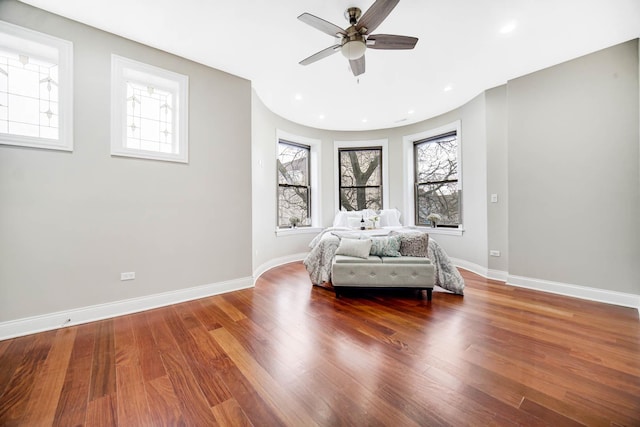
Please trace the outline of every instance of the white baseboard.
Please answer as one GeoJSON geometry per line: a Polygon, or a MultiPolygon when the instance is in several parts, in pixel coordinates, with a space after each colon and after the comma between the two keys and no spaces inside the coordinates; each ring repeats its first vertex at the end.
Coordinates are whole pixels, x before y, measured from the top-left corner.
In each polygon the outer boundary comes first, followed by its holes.
{"type": "Polygon", "coordinates": [[[635,308],[640,312],[640,295],[624,293],[613,291],[539,279],[510,275],[506,271],[489,269],[480,265],[456,258],[451,258],[454,265],[477,274],[486,278],[504,282],[508,285],[520,287],[567,296],[626,307],[635,308]]]}
{"type": "Polygon", "coordinates": [[[489,270],[485,267],[465,260],[457,258],[450,257],[450,259],[454,265],[482,276],[486,278],[491,278],[489,275],[489,270]]]}
{"type": "Polygon", "coordinates": [[[255,285],[256,280],[265,272],[277,266],[298,261],[302,261],[306,257],[307,253],[300,253],[272,259],[262,264],[254,270],[253,277],[253,284],[255,285]]]}
{"type": "Polygon", "coordinates": [[[59,328],[71,326],[142,311],[227,292],[253,287],[252,277],[237,279],[184,289],[108,303],[73,309],[15,320],[0,323],[0,340],[6,339],[59,328]]]}
{"type": "Polygon", "coordinates": [[[634,308],[640,311],[640,295],[619,292],[564,283],[513,275],[509,275],[506,282],[509,285],[542,291],[566,296],[627,307],[634,308]]]}

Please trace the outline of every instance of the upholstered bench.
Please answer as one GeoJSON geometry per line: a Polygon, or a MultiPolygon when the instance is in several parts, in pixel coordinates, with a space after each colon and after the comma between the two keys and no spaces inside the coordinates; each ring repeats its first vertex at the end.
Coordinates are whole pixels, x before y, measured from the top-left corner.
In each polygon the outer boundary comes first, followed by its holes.
{"type": "Polygon", "coordinates": [[[371,255],[367,258],[342,255],[335,255],[332,265],[332,282],[337,298],[341,295],[343,288],[393,288],[426,290],[428,302],[432,300],[432,292],[435,282],[435,268],[427,257],[403,256],[392,256],[394,257],[371,255]]]}

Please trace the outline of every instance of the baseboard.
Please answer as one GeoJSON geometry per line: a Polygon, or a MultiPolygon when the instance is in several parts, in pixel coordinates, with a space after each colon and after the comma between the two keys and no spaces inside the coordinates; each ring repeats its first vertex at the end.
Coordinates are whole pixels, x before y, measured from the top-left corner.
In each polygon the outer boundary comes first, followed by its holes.
{"type": "Polygon", "coordinates": [[[620,292],[550,281],[513,275],[509,275],[507,271],[489,269],[471,262],[456,258],[451,258],[454,265],[477,274],[483,277],[504,282],[509,285],[562,295],[604,303],[634,308],[640,312],[640,295],[624,293],[620,292]]]}
{"type": "Polygon", "coordinates": [[[488,269],[488,274],[487,278],[504,282],[506,282],[508,277],[508,272],[506,271],[492,269],[488,269]]]}
{"type": "Polygon", "coordinates": [[[2,340],[44,331],[86,323],[147,310],[209,296],[253,287],[252,277],[238,279],[184,289],[141,297],[63,311],[4,322],[0,323],[0,340],[2,340]]]}
{"type": "Polygon", "coordinates": [[[491,278],[489,275],[489,271],[486,267],[458,258],[450,257],[451,262],[457,267],[467,270],[482,276],[486,278],[491,278]]]}
{"type": "Polygon", "coordinates": [[[566,296],[627,307],[634,308],[640,311],[640,295],[619,292],[564,283],[513,275],[509,275],[506,282],[509,285],[542,291],[566,296]]]}
{"type": "Polygon", "coordinates": [[[262,264],[254,270],[253,277],[253,284],[255,285],[256,280],[265,272],[277,266],[289,263],[303,260],[307,255],[307,253],[300,253],[272,259],[262,264]]]}

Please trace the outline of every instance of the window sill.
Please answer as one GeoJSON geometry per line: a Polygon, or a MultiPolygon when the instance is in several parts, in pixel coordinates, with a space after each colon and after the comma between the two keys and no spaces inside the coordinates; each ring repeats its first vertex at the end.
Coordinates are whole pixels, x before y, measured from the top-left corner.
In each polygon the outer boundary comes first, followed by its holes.
{"type": "Polygon", "coordinates": [[[462,236],[464,231],[463,227],[457,228],[441,228],[435,227],[437,228],[421,226],[415,227],[417,226],[409,226],[410,228],[414,228],[423,232],[434,235],[441,235],[462,236]]]}
{"type": "Polygon", "coordinates": [[[312,234],[316,234],[322,231],[323,229],[319,227],[299,227],[295,228],[276,228],[276,237],[294,235],[312,234]]]}

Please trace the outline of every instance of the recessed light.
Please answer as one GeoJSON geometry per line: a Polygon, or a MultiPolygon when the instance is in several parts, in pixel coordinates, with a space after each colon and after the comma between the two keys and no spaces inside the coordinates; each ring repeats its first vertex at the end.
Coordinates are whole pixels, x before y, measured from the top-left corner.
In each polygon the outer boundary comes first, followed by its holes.
{"type": "Polygon", "coordinates": [[[325,119],[325,115],[324,114],[320,114],[319,116],[318,114],[318,119],[321,120],[325,119]]]}
{"type": "Polygon", "coordinates": [[[296,93],[298,94],[295,94],[294,98],[299,101],[300,99],[301,101],[303,97],[302,96],[300,93],[296,93]]]}
{"type": "Polygon", "coordinates": [[[368,119],[367,118],[363,118],[362,121],[362,123],[367,123],[368,119]]]}
{"type": "Polygon", "coordinates": [[[448,85],[444,87],[443,90],[443,91],[447,92],[452,90],[454,88],[450,85],[448,85]]]}
{"type": "Polygon", "coordinates": [[[515,30],[515,29],[517,26],[517,22],[515,21],[511,21],[503,26],[500,30],[501,35],[502,34],[506,34],[510,33],[515,30]]]}
{"type": "Polygon", "coordinates": [[[410,115],[413,114],[414,114],[415,111],[414,110],[410,110],[406,113],[410,115]]]}

